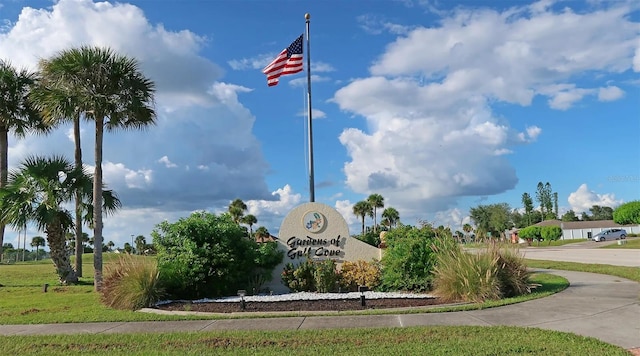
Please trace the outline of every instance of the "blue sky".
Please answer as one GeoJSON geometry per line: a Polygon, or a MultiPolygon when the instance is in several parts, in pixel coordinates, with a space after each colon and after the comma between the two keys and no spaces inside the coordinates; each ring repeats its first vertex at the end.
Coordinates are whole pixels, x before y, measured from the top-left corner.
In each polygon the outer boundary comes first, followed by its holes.
{"type": "MultiPolygon", "coordinates": [[[[505,202],[519,209],[522,192],[534,195],[537,182],[550,182],[559,199],[561,213],[570,209],[580,213],[595,204],[613,207],[640,197],[640,6],[634,1],[463,1],[458,3],[439,1],[166,1],[96,2],[86,0],[34,1],[0,1],[0,57],[33,70],[38,60],[69,47],[84,44],[107,46],[138,59],[145,74],[157,84],[156,106],[159,124],[143,132],[118,132],[106,136],[104,154],[105,182],[120,195],[125,209],[105,220],[104,238],[122,246],[132,234],[149,236],[155,224],[163,220],[174,221],[196,210],[223,211],[232,199],[242,198],[261,224],[276,234],[286,212],[309,199],[306,153],[306,73],[282,77],[279,85],[268,88],[261,69],[305,30],[304,13],[311,13],[311,55],[316,201],[338,208],[356,234],[360,227],[351,205],[373,193],[383,194],[386,206],[398,208],[403,222],[411,225],[424,220],[457,228],[468,219],[469,208],[482,204],[505,202]]],[[[10,138],[10,167],[15,167],[26,155],[60,153],[72,157],[73,144],[67,126],[46,137],[10,138]]],[[[82,135],[85,164],[92,166],[93,129],[85,124],[82,135]]],[[[16,242],[15,233],[8,231],[7,242],[16,242]]]]}

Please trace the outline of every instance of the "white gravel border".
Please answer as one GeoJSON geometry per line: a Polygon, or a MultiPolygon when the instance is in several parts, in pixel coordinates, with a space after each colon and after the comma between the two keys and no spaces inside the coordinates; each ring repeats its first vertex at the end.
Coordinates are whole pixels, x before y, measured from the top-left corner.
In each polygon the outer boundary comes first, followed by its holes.
{"type": "MultiPolygon", "coordinates": [[[[360,299],[361,293],[357,292],[337,293],[295,292],[297,293],[292,293],[272,295],[267,295],[245,296],[244,299],[247,302],[266,302],[289,301],[312,300],[358,299],[360,299]]],[[[437,297],[431,294],[390,292],[378,292],[368,291],[363,293],[366,299],[405,299],[432,299],[437,297]]],[[[242,297],[236,296],[231,296],[222,298],[208,299],[208,298],[190,301],[181,300],[175,301],[164,301],[156,303],[159,305],[175,302],[209,303],[214,302],[240,302],[242,297]]]]}

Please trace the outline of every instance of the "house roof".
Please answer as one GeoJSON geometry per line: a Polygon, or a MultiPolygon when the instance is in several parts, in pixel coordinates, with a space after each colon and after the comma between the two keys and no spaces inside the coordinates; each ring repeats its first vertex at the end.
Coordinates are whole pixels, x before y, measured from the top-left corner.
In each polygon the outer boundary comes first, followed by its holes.
{"type": "Polygon", "coordinates": [[[566,222],[558,220],[546,220],[533,225],[542,227],[545,226],[559,226],[566,230],[581,229],[604,228],[612,228],[621,227],[637,226],[637,224],[620,225],[611,220],[580,221],[574,221],[566,222]]]}

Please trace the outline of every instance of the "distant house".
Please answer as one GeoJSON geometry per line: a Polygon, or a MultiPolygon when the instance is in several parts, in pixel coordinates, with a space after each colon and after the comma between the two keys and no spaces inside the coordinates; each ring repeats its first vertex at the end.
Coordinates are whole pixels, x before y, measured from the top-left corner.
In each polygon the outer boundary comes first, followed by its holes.
{"type": "Polygon", "coordinates": [[[585,239],[590,238],[594,235],[604,230],[612,228],[620,228],[624,229],[629,233],[640,234],[640,225],[637,224],[633,225],[621,225],[616,223],[612,220],[580,221],[576,221],[566,222],[558,220],[546,220],[533,225],[536,226],[558,226],[562,228],[563,232],[562,240],[573,239],[585,239]]]}
{"type": "Polygon", "coordinates": [[[277,241],[278,238],[277,237],[270,234],[267,238],[267,236],[255,236],[255,241],[258,243],[274,242],[277,241]]]}

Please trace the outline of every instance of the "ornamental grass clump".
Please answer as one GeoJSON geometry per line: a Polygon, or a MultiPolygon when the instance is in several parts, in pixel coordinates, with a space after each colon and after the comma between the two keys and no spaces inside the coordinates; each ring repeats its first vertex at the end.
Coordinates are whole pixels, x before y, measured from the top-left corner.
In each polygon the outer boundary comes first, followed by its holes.
{"type": "Polygon", "coordinates": [[[500,249],[496,244],[486,250],[476,253],[465,252],[458,246],[451,246],[438,250],[436,266],[434,268],[434,292],[443,299],[449,301],[482,302],[488,300],[494,300],[529,293],[530,289],[529,278],[530,274],[527,270],[522,258],[515,252],[508,249],[500,249]]]}
{"type": "Polygon", "coordinates": [[[101,300],[103,304],[116,309],[127,310],[135,310],[146,307],[152,306],[164,297],[164,290],[161,286],[161,282],[158,268],[156,260],[143,257],[135,257],[131,255],[123,255],[114,263],[106,266],[106,271],[101,291],[101,300]]]}

